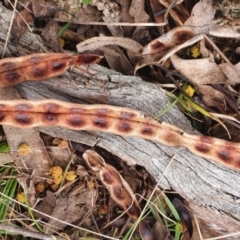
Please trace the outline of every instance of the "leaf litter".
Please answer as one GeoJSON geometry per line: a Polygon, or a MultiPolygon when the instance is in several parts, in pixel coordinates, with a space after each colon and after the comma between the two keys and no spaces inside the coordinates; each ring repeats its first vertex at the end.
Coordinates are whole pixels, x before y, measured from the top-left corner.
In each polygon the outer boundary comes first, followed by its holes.
{"type": "MultiPolygon", "coordinates": [[[[169,72],[176,70],[190,83],[197,92],[192,98],[197,103],[211,113],[222,114],[222,118],[229,131],[232,138],[239,141],[239,123],[235,123],[229,118],[224,119],[224,115],[232,116],[238,121],[240,68],[238,63],[239,55],[238,45],[240,37],[238,23],[236,16],[239,5],[229,6],[227,13],[225,2],[220,0],[215,6],[211,0],[200,1],[194,5],[192,1],[181,1],[151,0],[148,5],[144,0],[130,1],[93,0],[87,5],[82,4],[78,1],[51,1],[31,2],[22,0],[17,7],[19,14],[15,17],[12,32],[12,36],[20,40],[28,30],[30,26],[46,40],[46,45],[55,51],[63,52],[67,50],[74,51],[101,54],[105,57],[104,65],[112,69],[127,75],[137,74],[146,80],[166,84],[169,79],[165,82],[158,64],[165,64],[170,60],[169,72]],[[198,43],[199,55],[192,57],[188,52],[191,47],[198,43]],[[72,22],[59,38],[57,35],[66,22],[72,22]],[[151,29],[145,23],[154,21],[160,25],[151,29]],[[226,49],[222,46],[233,39],[237,42],[226,49]],[[219,12],[222,12],[223,19],[219,18],[219,12]]],[[[30,143],[29,154],[22,154],[22,150],[15,154],[19,159],[18,169],[22,173],[18,177],[19,182],[28,198],[30,206],[34,206],[38,198],[42,199],[35,208],[50,216],[36,214],[36,217],[43,218],[46,223],[45,232],[51,234],[55,231],[69,231],[66,227],[69,223],[82,225],[89,229],[93,228],[92,219],[95,219],[95,231],[102,233],[110,233],[114,227],[123,228],[130,225],[126,220],[126,215],[118,215],[124,208],[130,217],[137,218],[140,206],[131,188],[131,181],[127,183],[119,173],[119,169],[129,169],[121,161],[99,149],[96,153],[84,146],[73,147],[75,143],[64,144],[65,148],[48,140],[52,137],[44,136],[45,145],[38,141],[34,146],[30,143]],[[55,178],[49,174],[50,166],[61,167],[61,178],[52,189],[50,182],[55,178]],[[87,153],[101,159],[101,163],[83,161],[87,153]],[[47,159],[38,163],[40,172],[30,171],[36,167],[31,164],[32,158],[47,159]],[[77,177],[69,181],[65,178],[68,171],[73,172],[77,177]],[[36,155],[35,149],[47,148],[44,156],[36,155]],[[113,167],[106,163],[97,152],[103,154],[113,167]],[[42,190],[38,192],[36,187],[40,183],[44,184],[42,190]],[[129,213],[129,202],[132,202],[134,211],[129,213]],[[106,206],[107,211],[99,211],[100,206],[106,206]],[[95,174],[92,168],[97,166],[99,174],[95,174]],[[60,223],[57,219],[64,221],[60,223]],[[33,175],[37,176],[32,180],[33,175]],[[119,163],[117,167],[115,162],[119,163]]],[[[135,184],[136,188],[134,192],[150,191],[147,185],[151,183],[150,175],[142,174],[143,169],[137,169],[132,180],[135,184]]],[[[209,133],[214,136],[228,138],[223,132],[221,126],[201,117],[203,122],[207,122],[204,133],[209,133]]],[[[157,234],[150,231],[149,224],[153,219],[140,223],[142,239],[149,239],[157,234]],[[143,237],[144,230],[152,236],[143,237]]],[[[28,143],[27,138],[31,139],[34,134],[30,133],[23,142],[28,143]]],[[[14,149],[19,147],[12,138],[14,149]]],[[[179,86],[172,89],[177,93],[177,88],[183,83],[179,82],[179,86]]],[[[188,234],[183,234],[183,239],[188,239],[188,234]]],[[[184,217],[190,218],[186,212],[184,217]]],[[[167,230],[165,236],[170,236],[167,230]]]]}

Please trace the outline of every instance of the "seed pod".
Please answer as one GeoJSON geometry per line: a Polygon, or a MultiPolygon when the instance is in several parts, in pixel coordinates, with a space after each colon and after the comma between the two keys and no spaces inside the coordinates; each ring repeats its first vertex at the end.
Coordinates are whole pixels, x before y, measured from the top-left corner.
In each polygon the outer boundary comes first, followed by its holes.
{"type": "Polygon", "coordinates": [[[11,85],[15,85],[28,80],[34,81],[38,81],[47,79],[61,74],[67,70],[71,66],[81,64],[92,64],[100,61],[101,57],[96,55],[85,54],[81,55],[70,55],[62,53],[37,53],[33,54],[14,58],[7,58],[0,60],[0,87],[11,85]]]}
{"type": "Polygon", "coordinates": [[[85,105],[69,103],[55,100],[29,101],[25,100],[15,100],[11,101],[0,101],[0,124],[21,127],[48,126],[60,126],[75,130],[89,130],[100,131],[125,136],[134,136],[158,142],[168,146],[181,146],[185,147],[195,154],[205,158],[210,159],[240,171],[240,143],[235,143],[211,137],[194,135],[189,134],[180,129],[165,122],[160,123],[150,118],[146,118],[142,112],[128,108],[105,105],[85,105]]]}

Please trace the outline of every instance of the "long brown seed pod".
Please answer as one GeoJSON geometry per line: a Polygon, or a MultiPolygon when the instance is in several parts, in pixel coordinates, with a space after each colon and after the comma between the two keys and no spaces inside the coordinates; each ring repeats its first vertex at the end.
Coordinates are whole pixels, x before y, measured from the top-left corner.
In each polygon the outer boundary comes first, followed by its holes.
{"type": "Polygon", "coordinates": [[[135,219],[139,218],[141,210],[139,205],[132,190],[126,181],[122,177],[116,169],[110,165],[105,163],[104,159],[100,155],[94,151],[90,150],[86,150],[83,154],[83,158],[87,164],[90,169],[94,171],[99,173],[99,177],[101,181],[105,186],[109,192],[112,199],[120,206],[126,211],[129,216],[135,219]]]}
{"type": "Polygon", "coordinates": [[[205,158],[210,159],[223,164],[228,167],[240,170],[240,143],[235,143],[211,137],[194,135],[189,134],[178,128],[164,122],[160,123],[150,118],[146,118],[142,112],[128,108],[105,105],[83,105],[64,102],[56,100],[29,101],[25,100],[14,100],[12,101],[0,101],[0,124],[9,125],[20,127],[49,126],[59,126],[77,130],[90,130],[99,131],[126,136],[134,136],[158,142],[168,146],[184,146],[195,154],[205,158]]]}
{"type": "Polygon", "coordinates": [[[28,80],[35,81],[44,80],[61,74],[66,71],[69,67],[73,65],[86,64],[92,64],[97,62],[102,58],[97,55],[86,54],[76,55],[72,55],[61,53],[37,53],[20,57],[12,58],[7,58],[0,60],[0,87],[11,85],[15,85],[28,80]]]}

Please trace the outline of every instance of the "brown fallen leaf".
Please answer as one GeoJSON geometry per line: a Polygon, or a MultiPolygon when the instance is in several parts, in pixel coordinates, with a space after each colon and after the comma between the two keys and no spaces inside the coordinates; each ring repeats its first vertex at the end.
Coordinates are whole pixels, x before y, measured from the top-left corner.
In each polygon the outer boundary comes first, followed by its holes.
{"type": "Polygon", "coordinates": [[[222,71],[227,77],[228,78],[225,83],[225,84],[229,85],[233,85],[238,84],[240,83],[240,62],[235,65],[236,66],[231,66],[227,63],[222,63],[218,65],[219,67],[222,71]]]}
{"type": "Polygon", "coordinates": [[[42,35],[43,37],[46,41],[46,45],[51,48],[54,52],[63,52],[63,49],[57,36],[59,29],[58,23],[55,21],[53,20],[49,20],[46,25],[42,31],[42,35]]]}
{"type": "Polygon", "coordinates": [[[78,44],[77,47],[78,52],[92,51],[99,50],[103,52],[105,59],[108,63],[111,69],[124,73],[126,75],[133,75],[133,67],[140,58],[141,54],[143,48],[141,44],[130,38],[122,37],[108,37],[102,36],[100,37],[94,37],[86,40],[78,44]],[[129,58],[126,56],[121,48],[126,49],[128,54],[129,58]]]}
{"type": "Polygon", "coordinates": [[[7,154],[3,153],[0,153],[0,166],[2,166],[7,163],[14,162],[14,158],[12,157],[10,153],[5,153],[7,154]]]}
{"type": "Polygon", "coordinates": [[[110,45],[123,47],[124,48],[135,53],[139,58],[143,48],[142,45],[135,41],[130,38],[120,37],[107,37],[101,36],[103,37],[96,37],[88,39],[78,44],[77,47],[78,52],[91,51],[101,48],[101,47],[110,45]]]}
{"type": "Polygon", "coordinates": [[[36,2],[32,1],[21,0],[19,5],[17,6],[17,10],[19,10],[13,22],[13,24],[11,30],[11,34],[14,39],[15,40],[19,40],[26,32],[31,31],[31,25],[33,25],[35,19],[38,18],[49,17],[47,18],[53,17],[56,12],[59,11],[59,7],[57,7],[53,0],[49,0],[45,1],[44,0],[34,1],[36,2]]]}
{"type": "Polygon", "coordinates": [[[226,108],[226,104],[225,95],[219,91],[206,84],[218,84],[225,83],[227,79],[226,75],[223,73],[216,63],[212,62],[209,58],[189,60],[182,59],[175,55],[171,55],[171,61],[177,71],[178,71],[190,81],[198,90],[203,96],[204,103],[208,106],[213,106],[224,109],[226,108]]]}
{"type": "Polygon", "coordinates": [[[77,186],[72,189],[67,189],[63,192],[61,194],[57,199],[56,204],[48,221],[48,226],[45,230],[48,234],[55,230],[63,229],[69,223],[83,222],[90,213],[94,209],[97,198],[97,191],[94,189],[89,189],[85,188],[85,184],[84,183],[77,186]],[[65,222],[65,223],[55,220],[58,219],[65,222]]]}
{"type": "Polygon", "coordinates": [[[36,217],[46,219],[44,220],[48,221],[49,217],[45,216],[47,215],[51,216],[53,211],[56,206],[56,197],[53,192],[47,190],[46,195],[39,203],[38,205],[34,208],[40,212],[35,212],[34,215],[36,217]],[[40,214],[43,213],[44,213],[44,215],[40,214]]]}
{"type": "Polygon", "coordinates": [[[153,240],[173,240],[174,238],[170,233],[166,226],[164,224],[162,220],[160,219],[157,221],[156,222],[153,227],[153,240]]]}
{"type": "Polygon", "coordinates": [[[151,240],[153,239],[153,235],[152,230],[149,225],[146,221],[140,221],[139,224],[139,230],[141,237],[142,240],[151,240]]]}
{"type": "Polygon", "coordinates": [[[205,1],[201,1],[196,4],[195,5],[192,10],[191,15],[184,24],[186,25],[195,26],[201,26],[211,24],[212,22],[216,11],[212,2],[212,0],[203,0],[205,1]]]}
{"type": "Polygon", "coordinates": [[[175,66],[173,67],[184,76],[190,80],[193,84],[218,84],[225,83],[227,79],[227,77],[226,76],[215,62],[212,62],[210,58],[196,59],[190,60],[182,59],[176,55],[172,55],[170,59],[171,59],[171,63],[175,66]]]}

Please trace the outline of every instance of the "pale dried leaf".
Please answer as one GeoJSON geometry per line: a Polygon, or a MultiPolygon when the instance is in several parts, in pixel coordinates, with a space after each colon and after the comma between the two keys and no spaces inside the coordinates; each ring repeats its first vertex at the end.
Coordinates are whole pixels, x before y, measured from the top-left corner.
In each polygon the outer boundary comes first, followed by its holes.
{"type": "MultiPolygon", "coordinates": [[[[110,68],[111,69],[122,73],[125,75],[132,75],[133,73],[133,68],[129,61],[126,57],[122,50],[118,47],[116,46],[112,46],[108,48],[104,47],[99,49],[100,50],[102,50],[105,58],[110,68]]],[[[135,62],[133,58],[132,61],[134,61],[135,62]]]]}
{"type": "Polygon", "coordinates": [[[42,35],[45,39],[46,40],[46,44],[52,49],[57,52],[62,52],[62,48],[59,42],[57,37],[58,29],[58,23],[56,21],[52,20],[50,20],[42,31],[42,35]]]}
{"type": "Polygon", "coordinates": [[[69,192],[69,194],[61,194],[61,195],[57,200],[56,205],[51,215],[52,218],[49,218],[48,224],[52,225],[51,226],[50,228],[46,229],[46,233],[49,233],[53,231],[53,226],[57,229],[61,229],[68,225],[66,224],[69,223],[73,223],[77,221],[83,221],[88,214],[92,211],[95,205],[97,197],[97,191],[94,189],[85,189],[84,184],[79,186],[69,192]],[[66,222],[67,223],[63,223],[58,221],[54,219],[52,219],[55,218],[61,220],[66,222]]]}
{"type": "Polygon", "coordinates": [[[162,220],[160,219],[157,221],[156,222],[153,227],[153,240],[168,240],[167,236],[171,235],[170,234],[169,230],[167,228],[164,224],[162,220]]]}
{"type": "Polygon", "coordinates": [[[227,77],[228,79],[226,80],[226,84],[233,85],[240,83],[240,63],[238,63],[234,66],[231,66],[227,63],[222,63],[218,65],[219,67],[222,71],[227,77]]]}
{"type": "Polygon", "coordinates": [[[11,153],[3,154],[5,153],[0,153],[0,166],[2,166],[7,163],[13,162],[14,160],[14,158],[9,154],[11,153]]]}
{"type": "Polygon", "coordinates": [[[32,11],[33,13],[36,18],[43,17],[49,17],[56,13],[59,9],[53,1],[51,0],[44,1],[40,0],[36,1],[37,2],[32,1],[32,11]]]}
{"type": "Polygon", "coordinates": [[[209,58],[199,59],[189,60],[185,60],[180,58],[176,55],[172,55],[170,59],[176,70],[178,71],[192,82],[192,83],[197,84],[216,84],[225,83],[227,79],[226,75],[225,75],[216,63],[212,62],[209,58]]]}
{"type": "Polygon", "coordinates": [[[145,1],[146,0],[134,0],[136,1],[132,1],[129,9],[129,15],[133,17],[134,18],[134,22],[138,23],[139,22],[149,22],[147,21],[151,18],[149,16],[144,9],[145,1]]]}
{"type": "Polygon", "coordinates": [[[171,61],[177,71],[178,71],[184,76],[189,79],[190,82],[194,84],[194,85],[203,96],[203,100],[206,105],[220,107],[224,109],[226,108],[225,98],[224,94],[217,90],[205,84],[220,84],[226,82],[227,78],[216,63],[213,62],[208,58],[189,60],[182,59],[175,55],[171,55],[171,61]]]}
{"type": "Polygon", "coordinates": [[[225,95],[219,91],[215,89],[210,86],[206,85],[196,84],[197,88],[199,91],[199,92],[203,94],[202,100],[204,101],[207,106],[215,106],[219,108],[226,109],[225,95]]]}
{"type": "Polygon", "coordinates": [[[56,197],[53,192],[47,190],[46,195],[43,199],[43,200],[34,208],[40,212],[38,212],[35,213],[35,217],[43,218],[43,219],[47,220],[49,219],[46,215],[51,216],[56,204],[56,197]],[[40,214],[42,213],[47,214],[45,215],[44,215],[40,214]]]}
{"type": "Polygon", "coordinates": [[[13,22],[13,24],[11,29],[11,33],[12,37],[16,40],[19,40],[25,33],[29,31],[29,26],[33,24],[34,18],[33,14],[27,9],[24,9],[18,13],[15,18],[13,22]]]}
{"type": "MultiPolygon", "coordinates": [[[[145,12],[144,8],[145,0],[135,0],[137,1],[132,1],[129,10],[129,15],[133,17],[135,23],[141,23],[141,22],[145,23],[149,22],[150,16],[145,12]]],[[[143,38],[148,34],[148,29],[144,26],[137,26],[131,34],[132,38],[138,42],[141,43],[143,38]]],[[[128,54],[129,56],[129,53],[128,54]]]]}
{"type": "Polygon", "coordinates": [[[197,3],[192,10],[191,15],[191,17],[183,24],[187,25],[196,26],[201,26],[211,24],[213,20],[215,14],[215,10],[213,6],[212,0],[202,0],[197,3]]]}
{"type": "MultiPolygon", "coordinates": [[[[121,3],[121,14],[120,12],[121,18],[121,22],[126,22],[133,23],[134,21],[133,17],[131,15],[130,17],[129,10],[131,2],[128,0],[122,0],[121,3]]],[[[128,35],[132,33],[132,31],[133,27],[127,27],[125,30],[124,28],[126,36],[130,36],[128,35]]]]}
{"type": "Polygon", "coordinates": [[[234,38],[239,39],[240,37],[240,27],[238,26],[231,27],[225,26],[221,26],[212,24],[212,25],[209,26],[209,34],[212,36],[227,38],[234,38]]]}
{"type": "Polygon", "coordinates": [[[76,46],[78,51],[78,52],[91,51],[98,49],[101,47],[112,45],[113,46],[119,46],[131,51],[135,53],[137,55],[135,56],[140,56],[140,54],[142,50],[142,45],[133,40],[129,38],[119,37],[106,37],[100,36],[102,37],[96,37],[89,39],[86,40],[80,43],[76,46]]]}
{"type": "Polygon", "coordinates": [[[70,154],[68,149],[59,148],[59,147],[52,146],[47,148],[49,157],[50,157],[52,162],[53,162],[53,165],[61,166],[61,167],[65,168],[65,165],[66,167],[68,163],[70,158],[70,154]]]}

